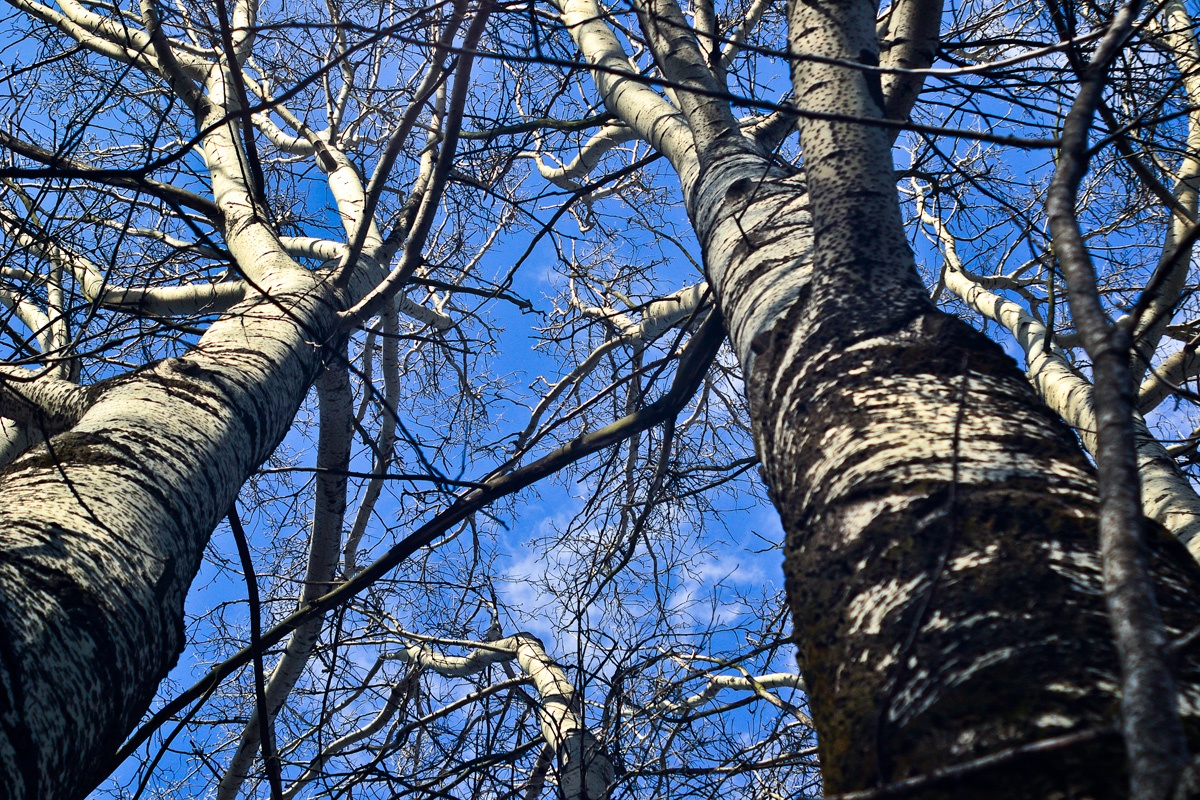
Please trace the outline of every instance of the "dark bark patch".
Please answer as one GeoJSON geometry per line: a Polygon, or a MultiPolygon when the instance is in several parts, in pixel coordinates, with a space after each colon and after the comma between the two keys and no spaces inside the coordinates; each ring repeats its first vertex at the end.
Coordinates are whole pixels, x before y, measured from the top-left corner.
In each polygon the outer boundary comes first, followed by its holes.
{"type": "Polygon", "coordinates": [[[131,466],[127,457],[112,447],[109,437],[97,433],[68,431],[33,449],[10,465],[9,470],[25,470],[56,469],[67,466],[131,466]]]}
{"type": "MultiPolygon", "coordinates": [[[[1118,666],[1104,602],[1097,543],[1097,501],[1089,467],[1065,424],[1043,406],[1009,356],[964,323],[940,314],[918,315],[901,327],[835,348],[814,339],[797,346],[809,307],[754,344],[759,357],[748,381],[764,468],[787,535],[785,570],[800,656],[819,733],[826,792],[870,788],[1064,733],[1105,728],[1118,720],[1118,666]]],[[[975,774],[914,797],[1118,797],[1127,791],[1120,743],[1102,736],[1050,756],[1029,757],[996,771],[975,774]]],[[[1156,527],[1153,564],[1165,621],[1176,637],[1200,626],[1200,569],[1182,547],[1156,527]]],[[[1188,652],[1178,673],[1189,736],[1200,735],[1200,659],[1188,652]]]]}

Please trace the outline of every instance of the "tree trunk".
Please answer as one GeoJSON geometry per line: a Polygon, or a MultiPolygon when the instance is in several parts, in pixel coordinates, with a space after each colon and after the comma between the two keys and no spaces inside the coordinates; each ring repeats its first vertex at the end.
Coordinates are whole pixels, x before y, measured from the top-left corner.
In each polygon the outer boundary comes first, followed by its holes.
{"type": "MultiPolygon", "coordinates": [[[[801,661],[819,733],[827,791],[847,791],[888,783],[1038,740],[1114,724],[1117,713],[1118,666],[1103,597],[1097,541],[1097,504],[1091,474],[1069,431],[1043,407],[1007,355],[957,320],[930,311],[894,332],[845,343],[840,352],[803,346],[783,336],[764,351],[749,388],[756,407],[766,409],[756,430],[765,471],[788,535],[785,568],[801,661]]],[[[971,796],[1048,797],[1067,788],[1081,796],[1124,796],[1123,749],[1116,735],[974,775],[954,788],[971,796]],[[996,775],[1015,772],[1023,778],[1007,784],[996,775]]],[[[1156,527],[1158,589],[1172,633],[1182,636],[1196,625],[1197,566],[1178,542],[1156,527]]],[[[1184,709],[1195,723],[1198,672],[1191,661],[1180,675],[1184,709]]]]}
{"type": "Polygon", "coordinates": [[[244,481],[283,438],[320,365],[321,344],[335,329],[335,310],[314,276],[299,271],[268,285],[271,300],[247,300],[209,328],[196,348],[180,359],[169,359],[90,389],[95,402],[72,428],[17,458],[4,471],[0,507],[0,774],[6,777],[5,798],[82,798],[95,784],[94,771],[103,766],[144,711],[184,645],[183,603],[210,533],[226,513],[244,481]]]}
{"type": "MultiPolygon", "coordinates": [[[[886,133],[878,127],[804,117],[803,109],[868,118],[881,116],[878,74],[795,57],[793,67],[806,174],[790,175],[734,133],[699,147],[700,175],[687,193],[709,276],[744,370],[763,473],[786,530],[785,570],[800,659],[819,736],[826,792],[837,793],[883,786],[920,775],[904,797],[1118,797],[1127,792],[1122,744],[1117,733],[1119,675],[1100,574],[1094,473],[1069,429],[1039,400],[1013,361],[975,329],[932,308],[919,281],[901,224],[886,133]],[[997,763],[968,764],[983,755],[997,757],[997,763]],[[962,767],[936,780],[938,769],[962,767]]],[[[876,63],[872,4],[795,4],[791,7],[792,51],[870,65],[876,63]]],[[[1150,522],[1153,532],[1153,565],[1167,626],[1178,637],[1200,625],[1200,568],[1178,542],[1150,522]]],[[[1186,657],[1179,664],[1180,705],[1192,736],[1200,732],[1200,664],[1186,657]]]]}
{"type": "MultiPolygon", "coordinates": [[[[901,222],[887,128],[871,124],[887,107],[880,78],[874,4],[868,0],[789,3],[789,43],[805,173],[789,169],[744,134],[721,97],[725,94],[673,0],[643,0],[638,13],[657,64],[676,88],[677,109],[618,76],[624,54],[602,27],[601,14],[589,0],[558,0],[564,23],[590,64],[606,107],[668,157],[676,171],[704,255],[705,269],[743,370],[763,473],[786,530],[785,570],[799,656],[819,737],[826,792],[869,790],[907,780],[904,797],[1116,797],[1127,793],[1122,743],[1117,732],[1119,670],[1101,581],[1095,475],[1068,427],[1039,400],[1013,361],[978,331],[934,309],[918,276],[901,222]]],[[[1149,522],[1160,605],[1170,632],[1179,637],[1200,627],[1200,566],[1160,527],[1149,522]]],[[[1182,652],[1177,678],[1185,726],[1200,734],[1200,664],[1182,652]]]]}

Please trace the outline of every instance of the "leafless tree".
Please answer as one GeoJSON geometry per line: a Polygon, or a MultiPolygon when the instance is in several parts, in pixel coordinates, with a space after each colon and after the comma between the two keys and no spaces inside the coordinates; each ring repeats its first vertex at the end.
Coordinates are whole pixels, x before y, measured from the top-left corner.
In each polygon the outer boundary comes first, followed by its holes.
{"type": "Polygon", "coordinates": [[[597,2],[288,5],[8,0],[0,294],[4,315],[0,704],[0,762],[11,797],[237,795],[432,797],[796,796],[859,791],[859,796],[1172,796],[1193,782],[1187,737],[1200,735],[1200,663],[1195,659],[1200,503],[1191,482],[1196,332],[1191,318],[1200,109],[1195,26],[1181,2],[1113,7],[920,0],[827,3],[597,2]],[[783,523],[787,604],[770,577],[777,540],[745,529],[764,482],[783,523]],[[978,320],[1027,361],[1027,376],[970,321],[978,320]]]}

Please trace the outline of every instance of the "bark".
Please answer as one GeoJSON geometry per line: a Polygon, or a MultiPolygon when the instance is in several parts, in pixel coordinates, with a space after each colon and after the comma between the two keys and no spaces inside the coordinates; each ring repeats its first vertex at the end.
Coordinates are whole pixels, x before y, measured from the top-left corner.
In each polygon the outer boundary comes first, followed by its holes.
{"type": "Polygon", "coordinates": [[[1080,185],[1088,167],[1089,132],[1094,114],[1101,103],[1109,65],[1117,58],[1140,13],[1140,0],[1131,0],[1117,11],[1081,76],[1078,94],[1064,120],[1055,171],[1047,191],[1046,212],[1056,256],[1066,277],[1071,315],[1091,361],[1095,380],[1094,400],[1097,423],[1097,463],[1100,498],[1099,534],[1105,598],[1120,663],[1120,697],[1121,727],[1128,759],[1130,796],[1136,800],[1164,800],[1173,795],[1188,760],[1188,743],[1178,711],[1176,682],[1165,651],[1169,644],[1152,574],[1148,571],[1133,420],[1136,406],[1129,364],[1133,341],[1127,326],[1112,321],[1104,307],[1095,270],[1076,213],[1080,185]]]}
{"type": "Polygon", "coordinates": [[[517,453],[525,450],[534,442],[542,416],[567,389],[575,386],[598,366],[606,355],[618,347],[629,345],[637,355],[672,328],[683,324],[695,317],[708,295],[708,285],[702,281],[650,302],[643,309],[640,321],[635,323],[627,314],[611,308],[587,306],[577,299],[573,289],[571,303],[583,316],[600,320],[611,328],[614,336],[595,348],[570,372],[551,386],[533,410],[526,428],[518,435],[513,448],[517,453]]]}
{"type": "Polygon", "coordinates": [[[381,358],[381,369],[384,381],[384,396],[378,400],[381,407],[380,429],[374,444],[373,476],[368,483],[345,544],[343,574],[349,579],[358,570],[357,563],[358,546],[367,529],[384,486],[384,478],[394,458],[393,450],[397,436],[398,419],[397,415],[400,393],[398,324],[395,312],[389,309],[382,315],[383,340],[381,358]]]}
{"type": "MultiPolygon", "coordinates": [[[[776,704],[780,700],[769,693],[771,689],[782,688],[804,690],[804,682],[800,675],[789,673],[773,673],[759,676],[739,675],[740,676],[720,675],[711,676],[702,690],[677,701],[664,701],[654,706],[655,710],[675,715],[683,715],[700,709],[713,702],[722,691],[727,690],[751,692],[776,704]]],[[[810,725],[812,720],[806,720],[810,725]]]]}
{"type": "MultiPolygon", "coordinates": [[[[709,275],[745,370],[763,471],[787,533],[785,570],[803,671],[819,736],[827,792],[870,788],[1042,739],[1114,723],[1119,669],[1109,632],[1096,545],[1097,503],[1093,473],[1069,430],[1041,403],[1011,359],[970,326],[933,310],[914,294],[896,304],[915,277],[910,254],[895,248],[890,268],[876,250],[853,262],[823,264],[822,224],[812,222],[804,183],[745,152],[713,158],[696,193],[695,215],[709,275]],[[853,314],[836,291],[836,280],[858,295],[853,314]],[[828,270],[823,297],[804,277],[828,270]],[[911,308],[909,319],[897,318],[896,305],[911,308]],[[881,276],[888,268],[911,275],[881,276]]],[[[1120,740],[1098,738],[1046,755],[1023,756],[1019,786],[998,780],[996,772],[968,771],[957,796],[1042,797],[1066,786],[1084,796],[1120,796],[1123,778],[1120,740]]],[[[1168,627],[1178,637],[1195,626],[1200,575],[1186,551],[1155,525],[1155,564],[1168,627]]],[[[1194,731],[1200,694],[1195,663],[1188,661],[1181,674],[1185,720],[1194,731]]],[[[875,212],[850,208],[847,217],[860,225],[875,212]]]]}
{"type": "MultiPolygon", "coordinates": [[[[160,78],[193,117],[214,200],[147,179],[109,173],[3,136],[3,146],[66,175],[149,193],[200,211],[218,228],[240,280],[225,283],[126,289],[107,286],[96,264],[33,236],[16,234],[9,212],[0,225],[54,270],[47,292],[48,315],[0,291],[0,299],[37,333],[42,352],[55,355],[64,344],[62,274],[72,277],[85,297],[99,305],[139,314],[225,313],[187,353],[86,388],[5,370],[0,389],[2,423],[0,525],[0,795],[15,798],[67,798],[85,796],[146,708],[183,646],[183,602],[210,533],[235,500],[240,486],[280,442],[327,355],[337,353],[347,325],[337,315],[369,292],[383,274],[370,257],[350,258],[335,287],[331,270],[302,268],[264,218],[260,175],[247,105],[247,80],[240,67],[252,43],[256,3],[234,3],[231,25],[223,26],[224,64],[171,42],[162,29],[156,2],[142,0],[142,31],[101,17],[72,0],[61,3],[62,13],[37,3],[14,0],[13,5],[62,31],[88,49],[160,78]]],[[[329,172],[329,189],[358,245],[381,246],[357,173],[346,158],[325,145],[320,165],[329,172]]],[[[322,475],[315,548],[303,599],[327,593],[336,566],[345,490],[330,490],[322,475]]],[[[281,703],[306,657],[320,622],[298,631],[268,691],[281,703]]],[[[348,424],[329,427],[338,447],[349,447],[348,424]]],[[[76,370],[63,360],[50,371],[68,377],[76,370]]],[[[320,243],[291,241],[299,250],[318,251],[320,243]]],[[[413,312],[440,326],[445,316],[413,312]]],[[[346,457],[330,454],[326,461],[344,465],[346,457]]]]}
{"type": "Polygon", "coordinates": [[[531,634],[522,632],[492,641],[464,656],[445,656],[427,647],[413,644],[394,656],[407,663],[415,664],[444,676],[472,676],[491,664],[515,661],[523,674],[528,677],[537,698],[537,715],[542,735],[556,760],[559,795],[564,800],[601,800],[608,797],[614,784],[614,767],[603,745],[586,726],[582,711],[582,703],[562,666],[549,656],[542,641],[531,634]]]}
{"type": "MultiPolygon", "coordinates": [[[[1200,100],[1200,49],[1195,38],[1192,20],[1183,3],[1178,0],[1171,0],[1164,4],[1161,15],[1154,15],[1150,21],[1153,30],[1162,36],[1179,71],[1184,91],[1193,109],[1189,114],[1183,157],[1176,172],[1170,193],[1179,206],[1168,221],[1162,252],[1164,258],[1175,256],[1168,264],[1165,277],[1151,298],[1142,317],[1143,323],[1135,333],[1135,357],[1132,364],[1134,382],[1142,381],[1169,322],[1172,309],[1181,301],[1186,283],[1193,247],[1188,245],[1175,252],[1180,242],[1186,238],[1197,214],[1200,171],[1200,116],[1194,108],[1200,100]]],[[[1152,376],[1147,379],[1154,391],[1162,389],[1161,383],[1152,376]]],[[[1139,399],[1139,405],[1145,414],[1147,400],[1139,399]]]]}
{"type": "Polygon", "coordinates": [[[234,113],[239,107],[226,69],[174,54],[159,30],[152,2],[142,5],[149,43],[137,53],[161,73],[195,115],[226,245],[240,273],[258,290],[213,323],[186,356],[161,361],[87,389],[86,409],[67,429],[22,454],[4,468],[0,506],[0,764],[9,797],[56,799],[86,796],[118,746],[143,713],[184,645],[183,602],[210,534],[232,505],[241,485],[283,438],[328,349],[342,336],[337,314],[345,302],[366,292],[360,280],[352,281],[343,298],[329,286],[326,272],[310,272],[296,263],[257,213],[249,187],[234,113]]]}
{"type": "MultiPolygon", "coordinates": [[[[938,48],[943,4],[942,0],[898,0],[890,6],[885,18],[877,27],[880,44],[880,61],[883,66],[911,70],[926,69],[933,64],[938,48]]],[[[884,99],[883,116],[890,119],[906,119],[923,87],[924,79],[921,74],[889,72],[881,75],[881,88],[884,99]]],[[[900,131],[893,129],[893,135],[900,131]]]]}
{"type": "MultiPolygon", "coordinates": [[[[509,681],[495,683],[452,705],[461,706],[480,693],[493,693],[528,684],[536,698],[539,727],[546,744],[543,773],[530,784],[544,785],[545,775],[554,765],[561,800],[601,800],[610,796],[615,782],[615,768],[603,745],[588,728],[582,714],[582,703],[564,668],[549,656],[542,641],[531,634],[522,632],[485,643],[461,642],[456,644],[473,648],[464,656],[447,656],[422,643],[410,645],[386,656],[414,666],[418,669],[393,686],[383,708],[365,725],[334,740],[310,762],[302,775],[288,789],[284,796],[288,800],[321,775],[321,769],[332,756],[381,729],[398,713],[408,696],[415,696],[420,683],[422,670],[446,677],[473,677],[492,664],[502,664],[509,675],[509,681]],[[517,676],[511,666],[514,661],[522,674],[517,676]]],[[[443,715],[447,708],[432,710],[422,718],[409,721],[403,729],[413,730],[443,715]]],[[[765,676],[768,682],[778,685],[773,676],[765,676]]]]}
{"type": "MultiPolygon", "coordinates": [[[[1061,352],[1045,350],[1046,328],[1016,303],[983,289],[954,266],[946,270],[945,285],[975,311],[1007,328],[1026,354],[1026,375],[1044,402],[1075,430],[1086,450],[1094,455],[1096,451],[1096,417],[1094,409],[1092,384],[1077,372],[1061,352]]],[[[1186,546],[1194,557],[1200,557],[1200,497],[1162,444],[1151,433],[1140,413],[1133,418],[1142,491],[1141,503],[1144,515],[1162,525],[1186,546]]]]}
{"type": "Polygon", "coordinates": [[[0,366],[0,415],[10,420],[30,424],[46,434],[58,433],[74,425],[91,404],[101,389],[83,387],[68,381],[50,377],[43,373],[12,366],[0,366]]]}
{"type": "Polygon", "coordinates": [[[163,361],[98,387],[98,397],[73,427],[17,458],[3,472],[4,493],[0,493],[0,714],[0,767],[11,798],[84,797],[97,780],[94,774],[140,717],[184,645],[183,601],[209,535],[234,500],[242,483],[282,439],[320,364],[320,343],[334,330],[335,309],[313,276],[300,272],[270,283],[271,297],[250,299],[213,324],[187,357],[163,361]]]}
{"type": "MultiPolygon", "coordinates": [[[[827,793],[869,789],[961,764],[952,784],[925,782],[905,797],[1122,797],[1125,783],[1121,741],[1115,732],[1120,675],[1106,610],[1097,541],[1098,507],[1094,474],[1068,428],[1040,401],[1010,358],[969,326],[930,307],[901,227],[887,136],[880,127],[815,119],[807,110],[868,119],[884,114],[878,73],[853,67],[878,64],[871,3],[795,3],[789,6],[793,75],[805,168],[804,177],[775,166],[741,137],[723,134],[711,107],[677,92],[694,137],[699,169],[680,172],[708,275],[744,371],[763,471],[786,531],[785,568],[799,656],[819,737],[827,793]]],[[[1200,623],[1200,569],[1176,541],[1150,524],[1151,560],[1167,630],[1179,637],[1200,623]]],[[[1180,705],[1189,731],[1197,733],[1200,668],[1188,657],[1179,666],[1180,705]]],[[[669,80],[708,88],[660,50],[656,53],[669,80]]]]}

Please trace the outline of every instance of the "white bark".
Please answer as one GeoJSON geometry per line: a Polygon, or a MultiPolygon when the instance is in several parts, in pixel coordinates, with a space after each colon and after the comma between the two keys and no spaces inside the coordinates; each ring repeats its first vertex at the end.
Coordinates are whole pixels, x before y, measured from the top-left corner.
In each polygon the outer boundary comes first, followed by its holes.
{"type": "Polygon", "coordinates": [[[350,578],[357,570],[357,554],[359,545],[366,531],[383,488],[386,473],[392,462],[398,422],[398,407],[400,392],[398,326],[395,313],[392,309],[385,309],[382,322],[383,334],[381,365],[384,382],[384,393],[381,399],[380,429],[375,442],[372,474],[346,540],[344,551],[343,575],[350,578]]]}
{"type": "Polygon", "coordinates": [[[696,168],[693,144],[689,129],[678,110],[639,79],[638,71],[605,20],[606,15],[594,0],[553,0],[569,33],[588,63],[604,69],[593,71],[594,81],[607,108],[641,138],[667,157],[678,171],[690,171],[696,168]]]}
{"type": "MultiPolygon", "coordinates": [[[[64,270],[72,276],[86,299],[104,308],[161,317],[221,312],[245,298],[246,288],[243,283],[196,284],[128,289],[112,285],[107,275],[89,259],[69,251],[46,236],[37,238],[22,230],[19,219],[10,209],[0,206],[0,228],[18,245],[47,262],[53,270],[64,270]]],[[[45,353],[61,352],[65,344],[65,336],[60,334],[46,342],[45,353]]],[[[30,328],[50,335],[54,330],[53,320],[44,314],[42,326],[30,328]]],[[[23,321],[28,325],[36,320],[23,321]]]]}
{"type": "Polygon", "coordinates": [[[792,689],[804,692],[803,677],[794,673],[773,673],[759,676],[727,675],[715,675],[708,678],[705,687],[700,691],[675,702],[665,701],[657,704],[654,709],[675,715],[679,715],[698,710],[711,703],[724,691],[752,692],[761,695],[775,689],[792,689]]]}
{"type": "Polygon", "coordinates": [[[71,382],[53,377],[46,372],[0,365],[0,415],[14,421],[28,423],[48,434],[58,433],[69,428],[77,422],[103,390],[102,386],[83,387],[71,382]]]}
{"type": "MultiPolygon", "coordinates": [[[[387,657],[448,677],[466,678],[478,674],[491,665],[516,663],[523,675],[481,690],[488,694],[524,683],[530,683],[539,701],[537,711],[540,729],[555,763],[560,796],[565,800],[601,800],[608,797],[615,779],[614,767],[603,746],[586,726],[580,713],[580,701],[564,670],[547,654],[541,640],[528,633],[520,633],[488,642],[459,642],[455,644],[475,649],[462,656],[447,656],[424,644],[412,644],[395,651],[387,657]]],[[[395,716],[405,696],[415,690],[410,682],[419,680],[419,672],[407,680],[394,685],[380,711],[365,725],[338,738],[309,763],[301,777],[288,788],[284,798],[294,797],[303,787],[319,777],[321,769],[333,756],[379,731],[395,716]]],[[[476,693],[413,722],[413,727],[430,721],[452,709],[467,705],[481,693],[476,693]]]]}
{"type": "Polygon", "coordinates": [[[580,188],[579,180],[589,175],[606,153],[620,145],[639,138],[637,133],[622,123],[606,125],[579,147],[579,153],[567,164],[557,167],[549,166],[540,152],[529,152],[520,154],[524,157],[533,159],[541,176],[561,188],[572,190],[580,188]]]}
{"type": "Polygon", "coordinates": [[[531,413],[530,420],[514,444],[514,450],[521,451],[533,441],[541,418],[565,390],[575,385],[594,370],[605,354],[620,346],[630,345],[638,353],[671,329],[683,323],[696,313],[709,290],[706,281],[684,288],[664,297],[653,300],[644,307],[640,321],[635,323],[628,315],[615,309],[585,306],[574,297],[572,303],[583,315],[602,320],[615,330],[616,336],[593,349],[572,371],[558,380],[543,396],[531,413]]]}
{"type": "Polygon", "coordinates": [[[283,794],[283,800],[291,800],[308,784],[320,777],[322,766],[337,754],[381,731],[396,714],[411,687],[403,680],[392,687],[382,708],[372,719],[362,726],[339,737],[324,748],[307,766],[301,776],[292,783],[283,794]]]}
{"type": "Polygon", "coordinates": [[[542,735],[556,755],[559,792],[563,800],[600,800],[607,797],[614,780],[614,768],[604,748],[587,727],[582,718],[579,699],[563,668],[548,655],[542,642],[530,633],[518,633],[480,646],[465,656],[445,656],[423,645],[411,645],[395,654],[400,660],[430,669],[443,676],[464,677],[476,674],[490,664],[514,661],[529,679],[540,702],[537,711],[542,735]]]}
{"type": "MultiPolygon", "coordinates": [[[[1184,215],[1177,212],[1170,215],[1162,247],[1162,258],[1169,258],[1166,279],[1162,281],[1147,308],[1135,340],[1132,367],[1135,384],[1145,376],[1187,283],[1193,246],[1184,247],[1176,254],[1176,248],[1196,220],[1200,195],[1200,47],[1196,41],[1194,24],[1181,0],[1170,0],[1163,7],[1160,20],[1152,18],[1151,24],[1164,39],[1176,64],[1191,111],[1188,115],[1186,138],[1181,147],[1184,156],[1176,172],[1171,191],[1184,215]]],[[[1152,372],[1141,385],[1139,408],[1144,414],[1149,401],[1145,396],[1170,391],[1152,372]]]]}
{"type": "Polygon", "coordinates": [[[1200,358],[1197,354],[1195,345],[1189,342],[1167,357],[1158,365],[1150,368],[1149,374],[1142,383],[1138,395],[1138,406],[1141,413],[1147,414],[1155,409],[1175,391],[1177,387],[1181,387],[1200,371],[1200,358]]]}
{"type": "Polygon", "coordinates": [[[29,330],[37,344],[37,349],[49,359],[53,359],[50,318],[45,311],[29,300],[24,293],[0,289],[0,304],[14,315],[19,322],[29,330]]]}
{"type": "Polygon", "coordinates": [[[35,0],[6,0],[10,5],[52,26],[97,54],[148,71],[156,71],[158,66],[154,54],[154,49],[144,31],[127,30],[122,26],[95,26],[83,25],[35,0]]]}
{"type": "MultiPolygon", "coordinates": [[[[171,47],[154,27],[149,34],[159,68],[196,114],[217,202],[224,216],[226,245],[242,271],[260,290],[212,324],[190,352],[93,387],[90,405],[71,428],[23,454],[8,466],[0,502],[0,631],[0,772],[7,776],[9,797],[55,799],[87,792],[115,745],[140,717],[183,645],[183,601],[208,537],[236,497],[242,483],[282,439],[319,366],[324,345],[337,339],[337,297],[320,274],[305,270],[284,252],[274,234],[256,215],[243,177],[246,173],[230,109],[235,109],[221,68],[207,71],[208,98],[201,96],[186,70],[172,56],[171,47]]],[[[155,23],[152,8],[144,7],[144,17],[155,23]]]]}
{"type": "Polygon", "coordinates": [[[727,35],[721,51],[721,68],[726,71],[732,64],[746,39],[755,31],[770,4],[769,0],[752,0],[749,8],[735,29],[727,35]]]}
{"type": "Polygon", "coordinates": [[[924,83],[924,75],[912,71],[926,69],[932,65],[938,49],[943,7],[943,0],[894,0],[878,27],[881,66],[909,71],[884,73],[880,79],[882,93],[884,98],[882,116],[891,119],[906,119],[924,83]]]}
{"type": "Polygon", "coordinates": [[[0,417],[0,466],[5,466],[15,458],[41,440],[40,434],[33,425],[20,423],[8,418],[0,417]]]}
{"type": "Polygon", "coordinates": [[[104,385],[101,394],[71,429],[22,455],[8,467],[0,503],[0,598],[0,627],[6,632],[0,645],[0,762],[12,798],[60,798],[91,787],[91,771],[103,765],[114,744],[139,718],[183,645],[182,604],[208,535],[223,516],[245,480],[283,437],[315,371],[319,352],[312,342],[312,331],[331,330],[331,309],[305,272],[293,282],[273,282],[271,300],[253,298],[210,327],[193,352],[104,385]]]}

